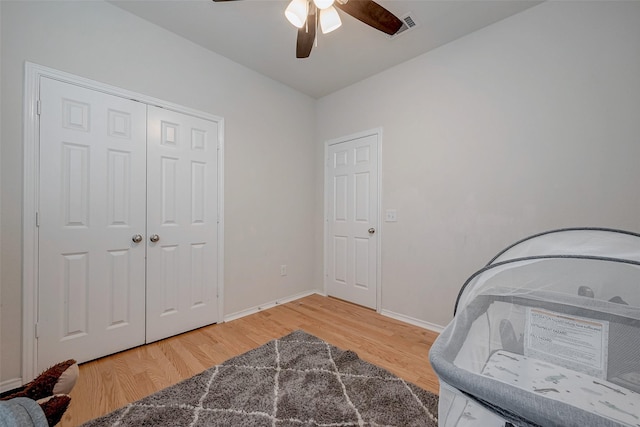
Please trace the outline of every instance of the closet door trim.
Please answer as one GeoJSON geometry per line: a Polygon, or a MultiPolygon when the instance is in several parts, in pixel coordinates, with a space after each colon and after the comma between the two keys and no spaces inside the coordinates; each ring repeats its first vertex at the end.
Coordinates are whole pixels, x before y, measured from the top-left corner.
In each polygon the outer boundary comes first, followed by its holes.
{"type": "Polygon", "coordinates": [[[223,304],[224,252],[223,254],[224,230],[224,118],[162,100],[102,83],[33,63],[25,62],[23,114],[23,146],[24,150],[23,181],[23,245],[22,252],[23,262],[22,271],[23,275],[22,286],[22,367],[21,380],[23,384],[33,379],[37,373],[37,359],[38,271],[38,207],[39,195],[38,191],[39,173],[39,118],[40,78],[46,77],[105,93],[205,119],[217,122],[218,126],[218,216],[217,226],[218,230],[218,272],[217,270],[219,320],[224,319],[223,304]]]}

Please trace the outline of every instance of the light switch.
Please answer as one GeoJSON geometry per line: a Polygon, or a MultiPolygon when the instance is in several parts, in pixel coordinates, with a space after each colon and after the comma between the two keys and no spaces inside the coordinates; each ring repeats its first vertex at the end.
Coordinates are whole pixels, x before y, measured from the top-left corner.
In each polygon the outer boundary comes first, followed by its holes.
{"type": "Polygon", "coordinates": [[[397,213],[395,209],[387,209],[385,212],[385,222],[396,222],[397,220],[397,213]]]}

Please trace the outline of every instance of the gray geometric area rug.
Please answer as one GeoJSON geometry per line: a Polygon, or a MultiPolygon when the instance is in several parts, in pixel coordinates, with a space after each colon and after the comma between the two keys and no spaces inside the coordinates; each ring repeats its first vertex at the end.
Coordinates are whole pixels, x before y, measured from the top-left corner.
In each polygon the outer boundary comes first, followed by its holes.
{"type": "Polygon", "coordinates": [[[308,333],[299,330],[213,367],[195,376],[87,423],[82,427],[127,426],[243,426],[270,427],[329,426],[333,427],[364,426],[406,426],[437,427],[437,396],[397,377],[384,369],[363,361],[354,352],[341,350],[308,333]]]}

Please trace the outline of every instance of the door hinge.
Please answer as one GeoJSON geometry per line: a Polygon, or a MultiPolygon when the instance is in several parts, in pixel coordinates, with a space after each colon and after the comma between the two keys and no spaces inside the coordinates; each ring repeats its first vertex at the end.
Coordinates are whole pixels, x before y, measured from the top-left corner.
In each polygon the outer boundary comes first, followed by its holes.
{"type": "Polygon", "coordinates": [[[35,323],[35,337],[36,339],[39,338],[39,323],[35,323]]]}
{"type": "Polygon", "coordinates": [[[39,212],[36,212],[35,215],[35,223],[37,229],[39,226],[39,212]]]}
{"type": "Polygon", "coordinates": [[[36,102],[36,111],[37,115],[41,115],[41,102],[42,101],[38,100],[36,102]]]}

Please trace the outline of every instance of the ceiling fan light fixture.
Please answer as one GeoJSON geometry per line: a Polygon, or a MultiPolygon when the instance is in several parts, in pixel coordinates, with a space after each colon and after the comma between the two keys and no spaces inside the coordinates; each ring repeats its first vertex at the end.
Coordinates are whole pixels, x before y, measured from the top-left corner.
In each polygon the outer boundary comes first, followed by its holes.
{"type": "Polygon", "coordinates": [[[339,15],[335,7],[331,6],[327,8],[320,11],[320,23],[323,34],[329,33],[335,30],[341,26],[341,20],[339,15]]]}
{"type": "Polygon", "coordinates": [[[333,6],[334,2],[334,0],[313,0],[314,3],[318,9],[323,10],[333,6]]]}
{"type": "Polygon", "coordinates": [[[307,0],[292,0],[288,6],[285,11],[285,15],[290,23],[298,28],[302,28],[304,26],[308,13],[308,9],[309,5],[307,0]]]}

